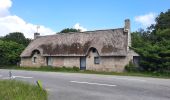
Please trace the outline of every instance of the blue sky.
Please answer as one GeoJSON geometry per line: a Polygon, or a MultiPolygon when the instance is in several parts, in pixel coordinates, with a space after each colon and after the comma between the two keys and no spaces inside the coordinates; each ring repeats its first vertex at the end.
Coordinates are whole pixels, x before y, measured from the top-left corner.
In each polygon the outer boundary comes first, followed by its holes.
{"type": "MultiPolygon", "coordinates": [[[[40,25],[40,27],[39,31],[43,32],[47,32],[43,34],[45,35],[48,34],[48,30],[50,35],[51,33],[49,32],[57,32],[63,29],[68,27],[71,28],[73,27],[82,29],[86,30],[90,30],[107,29],[123,27],[125,18],[129,18],[131,21],[131,25],[132,31],[136,31],[140,28],[145,28],[154,22],[153,18],[154,19],[159,12],[164,12],[170,9],[170,0],[4,0],[0,0],[0,2],[2,1],[2,3],[0,4],[0,23],[2,19],[4,24],[5,21],[9,21],[9,19],[17,20],[21,20],[18,22],[23,24],[24,23],[28,25],[25,25],[27,31],[24,31],[21,26],[19,28],[19,26],[14,30],[16,28],[9,29],[11,31],[20,31],[25,32],[26,36],[29,37],[35,29],[36,25],[40,25]],[[5,1],[10,1],[6,3],[7,7],[6,8],[1,7],[5,4],[5,1]],[[11,18],[7,18],[4,20],[5,17],[9,17],[9,16],[13,18],[11,18]],[[32,31],[28,31],[30,27],[32,31]],[[11,5],[10,5],[7,3],[11,3],[11,5]]],[[[2,31],[4,32],[8,32],[9,31],[5,31],[5,26],[2,31]]],[[[8,33],[4,33],[2,34],[0,32],[0,36],[1,35],[4,35],[8,33]]],[[[0,26],[4,26],[2,25],[0,24],[0,26]]]]}

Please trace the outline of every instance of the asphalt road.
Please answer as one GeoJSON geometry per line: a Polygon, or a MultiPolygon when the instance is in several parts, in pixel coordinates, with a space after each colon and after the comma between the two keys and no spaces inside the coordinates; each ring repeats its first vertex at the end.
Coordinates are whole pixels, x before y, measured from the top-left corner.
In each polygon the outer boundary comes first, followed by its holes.
{"type": "MultiPolygon", "coordinates": [[[[100,75],[87,74],[71,73],[49,72],[28,71],[26,71],[12,70],[13,79],[27,81],[36,84],[36,80],[41,80],[43,84],[43,87],[48,91],[49,95],[49,100],[170,100],[170,79],[147,78],[139,77],[122,76],[100,75]]],[[[9,79],[9,70],[6,70],[0,69],[0,79],[9,79]]]]}

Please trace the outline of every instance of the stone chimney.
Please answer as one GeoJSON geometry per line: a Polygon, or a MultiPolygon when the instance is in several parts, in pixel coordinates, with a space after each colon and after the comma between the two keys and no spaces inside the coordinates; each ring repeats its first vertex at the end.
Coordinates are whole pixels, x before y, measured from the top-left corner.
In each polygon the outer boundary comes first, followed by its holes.
{"type": "Polygon", "coordinates": [[[129,51],[129,47],[131,47],[131,32],[130,21],[131,20],[127,19],[125,21],[124,31],[128,33],[128,44],[127,51],[129,51]]]}
{"type": "Polygon", "coordinates": [[[40,35],[40,33],[34,33],[34,39],[37,39],[40,35]]]}

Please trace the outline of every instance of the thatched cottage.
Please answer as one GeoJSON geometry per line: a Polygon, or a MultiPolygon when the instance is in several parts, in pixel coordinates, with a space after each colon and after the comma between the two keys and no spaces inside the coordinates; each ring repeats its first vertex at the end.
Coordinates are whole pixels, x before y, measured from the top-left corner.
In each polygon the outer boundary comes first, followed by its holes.
{"type": "Polygon", "coordinates": [[[81,32],[62,34],[51,35],[45,36],[39,36],[39,34],[38,33],[34,34],[34,39],[22,53],[20,56],[21,58],[21,66],[40,67],[40,66],[59,67],[65,66],[68,67],[72,67],[74,66],[84,70],[87,69],[87,70],[104,71],[113,71],[120,72],[124,70],[125,65],[126,65],[131,61],[135,63],[136,63],[136,59],[138,55],[134,51],[129,48],[131,45],[130,24],[130,20],[126,19],[128,20],[125,20],[125,26],[122,28],[103,30],[81,32]]]}

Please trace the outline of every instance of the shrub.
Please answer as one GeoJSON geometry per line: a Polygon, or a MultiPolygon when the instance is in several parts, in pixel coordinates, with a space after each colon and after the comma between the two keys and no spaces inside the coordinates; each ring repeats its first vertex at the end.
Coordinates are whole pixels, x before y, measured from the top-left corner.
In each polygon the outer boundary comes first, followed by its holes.
{"type": "Polygon", "coordinates": [[[125,70],[129,72],[138,71],[138,67],[135,66],[132,62],[131,60],[128,65],[127,63],[126,67],[125,65],[125,70]]]}
{"type": "Polygon", "coordinates": [[[77,68],[79,67],[73,66],[73,70],[75,71],[79,71],[81,69],[77,68]]]}

